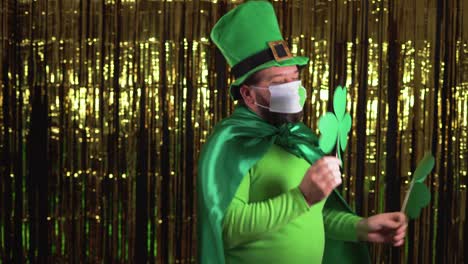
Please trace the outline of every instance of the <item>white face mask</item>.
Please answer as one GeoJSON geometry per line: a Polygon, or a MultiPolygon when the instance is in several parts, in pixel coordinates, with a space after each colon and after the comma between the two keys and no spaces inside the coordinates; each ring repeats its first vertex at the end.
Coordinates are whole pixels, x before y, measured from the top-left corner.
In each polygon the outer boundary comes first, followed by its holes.
{"type": "Polygon", "coordinates": [[[262,87],[250,86],[256,89],[268,89],[270,92],[270,107],[261,105],[255,102],[256,105],[270,110],[270,112],[285,113],[297,113],[302,111],[305,102],[306,96],[306,89],[302,85],[300,80],[296,81],[285,83],[277,85],[272,85],[267,88],[262,87]]]}

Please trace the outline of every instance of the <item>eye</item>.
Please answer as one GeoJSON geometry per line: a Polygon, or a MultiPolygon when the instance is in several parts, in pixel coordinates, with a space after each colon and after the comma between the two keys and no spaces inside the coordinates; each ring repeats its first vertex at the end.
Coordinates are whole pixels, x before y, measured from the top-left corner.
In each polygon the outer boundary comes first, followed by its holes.
{"type": "Polygon", "coordinates": [[[275,78],[270,81],[270,85],[277,85],[281,84],[286,83],[286,80],[283,78],[275,78]]]}

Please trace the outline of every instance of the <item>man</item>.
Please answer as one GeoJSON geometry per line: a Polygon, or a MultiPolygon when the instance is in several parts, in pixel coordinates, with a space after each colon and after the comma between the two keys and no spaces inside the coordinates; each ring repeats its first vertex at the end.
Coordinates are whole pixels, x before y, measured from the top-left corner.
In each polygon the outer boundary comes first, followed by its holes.
{"type": "Polygon", "coordinates": [[[230,88],[231,96],[240,102],[233,114],[219,123],[203,148],[199,162],[198,187],[198,199],[199,263],[369,263],[369,255],[364,241],[389,243],[395,246],[403,245],[407,225],[405,216],[400,213],[389,213],[363,218],[354,215],[341,197],[334,189],[341,184],[340,162],[336,157],[325,156],[318,147],[316,135],[300,121],[306,93],[300,82],[299,69],[308,63],[308,58],[292,56],[282,38],[272,5],[265,1],[249,1],[232,10],[222,17],[212,30],[211,37],[226,58],[236,79],[230,88]]]}

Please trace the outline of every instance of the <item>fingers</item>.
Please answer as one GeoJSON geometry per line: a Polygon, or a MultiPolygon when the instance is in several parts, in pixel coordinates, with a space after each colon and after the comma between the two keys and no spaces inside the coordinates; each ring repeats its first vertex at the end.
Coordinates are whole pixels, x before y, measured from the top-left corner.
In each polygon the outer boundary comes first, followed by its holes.
{"type": "Polygon", "coordinates": [[[393,213],[388,213],[392,219],[396,222],[401,223],[405,223],[407,222],[406,215],[404,213],[398,212],[391,212],[393,213]]]}
{"type": "Polygon", "coordinates": [[[383,214],[384,218],[382,222],[382,227],[390,229],[397,229],[403,226],[405,226],[407,225],[406,221],[406,217],[403,213],[399,212],[392,212],[394,213],[389,213],[383,214]]]}
{"type": "Polygon", "coordinates": [[[400,223],[395,221],[392,219],[386,218],[381,221],[379,229],[394,230],[400,227],[400,223]]]}
{"type": "Polygon", "coordinates": [[[333,189],[340,185],[342,181],[341,176],[341,172],[338,170],[333,170],[327,169],[329,170],[324,170],[324,172],[322,176],[322,182],[324,182],[328,184],[331,189],[333,189]]]}
{"type": "Polygon", "coordinates": [[[406,219],[405,222],[397,229],[393,238],[393,246],[397,247],[403,245],[403,242],[404,244],[406,234],[407,226],[406,219]]]}
{"type": "Polygon", "coordinates": [[[341,167],[342,163],[341,163],[340,159],[337,158],[333,156],[326,156],[317,161],[318,164],[323,163],[331,165],[335,165],[339,167],[341,167]]]}
{"type": "Polygon", "coordinates": [[[340,171],[338,166],[334,165],[322,164],[324,165],[313,166],[312,169],[312,175],[313,175],[320,178],[321,180],[325,180],[330,176],[334,176],[337,174],[341,175],[340,171]]]}
{"type": "Polygon", "coordinates": [[[333,174],[334,181],[335,183],[335,187],[341,184],[342,183],[341,174],[340,172],[336,172],[336,170],[333,174]]]}
{"type": "Polygon", "coordinates": [[[321,180],[326,181],[335,181],[335,179],[341,179],[341,173],[339,169],[334,168],[324,167],[319,170],[318,174],[321,180]]]}
{"type": "Polygon", "coordinates": [[[368,237],[368,241],[376,243],[383,243],[388,242],[391,240],[387,240],[387,238],[383,235],[379,233],[370,233],[366,236],[368,237]]]}
{"type": "Polygon", "coordinates": [[[341,161],[335,157],[328,156],[323,158],[317,162],[317,166],[318,174],[320,174],[324,179],[329,178],[338,184],[342,183],[341,182],[341,173],[340,169],[341,161]]]}
{"type": "Polygon", "coordinates": [[[322,158],[313,164],[306,173],[299,187],[309,203],[312,204],[323,199],[329,195],[336,187],[342,183],[341,174],[340,169],[341,161],[335,157],[329,156],[322,158]]]}
{"type": "Polygon", "coordinates": [[[374,233],[370,233],[366,236],[368,237],[368,241],[376,243],[386,243],[391,244],[396,247],[399,246],[403,245],[405,240],[405,233],[403,233],[399,235],[393,235],[390,233],[384,234],[380,232],[372,232],[374,233]]]}
{"type": "Polygon", "coordinates": [[[394,237],[393,238],[393,246],[398,247],[404,244],[406,233],[406,223],[405,225],[399,228],[396,233],[394,237]]]}
{"type": "Polygon", "coordinates": [[[404,234],[403,235],[406,233],[407,225],[407,223],[405,222],[406,223],[402,223],[404,224],[400,226],[395,233],[396,233],[396,235],[404,234]]]}
{"type": "Polygon", "coordinates": [[[394,243],[393,244],[394,247],[399,247],[403,245],[405,241],[403,238],[402,240],[400,240],[394,243]]]}
{"type": "Polygon", "coordinates": [[[321,175],[318,180],[317,184],[321,186],[323,189],[326,196],[328,196],[331,191],[341,184],[341,175],[339,171],[332,171],[328,169],[329,170],[323,170],[321,175]]]}
{"type": "Polygon", "coordinates": [[[408,224],[405,215],[399,212],[393,213],[385,213],[372,216],[367,219],[367,224],[369,229],[368,237],[369,241],[379,243],[389,243],[396,247],[403,245],[405,241],[406,232],[408,224]]]}
{"type": "Polygon", "coordinates": [[[405,237],[405,233],[403,233],[401,234],[395,235],[392,240],[394,240],[391,242],[395,243],[404,239],[405,237]]]}
{"type": "Polygon", "coordinates": [[[321,159],[311,166],[311,171],[310,175],[314,181],[323,181],[327,182],[331,181],[337,184],[341,184],[341,174],[339,164],[341,164],[338,158],[332,157],[328,157],[328,156],[321,159]]]}

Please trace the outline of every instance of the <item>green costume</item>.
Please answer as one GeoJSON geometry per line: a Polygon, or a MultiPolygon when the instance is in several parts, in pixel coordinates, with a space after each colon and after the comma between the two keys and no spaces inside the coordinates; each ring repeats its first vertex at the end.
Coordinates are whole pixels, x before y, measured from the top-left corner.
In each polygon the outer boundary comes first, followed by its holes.
{"type": "Polygon", "coordinates": [[[350,213],[324,208],[325,200],[321,201],[310,208],[298,186],[310,166],[308,162],[286,151],[281,147],[273,144],[266,153],[249,171],[244,177],[231,203],[228,208],[223,221],[223,235],[226,263],[321,263],[325,242],[325,235],[347,241],[357,241],[356,232],[356,223],[362,219],[350,213]]]}
{"type": "MultiPolygon", "coordinates": [[[[197,191],[198,199],[198,233],[199,263],[225,263],[223,232],[223,222],[226,213],[242,183],[244,176],[262,159],[272,146],[277,145],[294,155],[312,164],[324,154],[319,149],[316,135],[302,123],[286,124],[278,128],[267,123],[247,108],[239,106],[230,117],[225,119],[218,124],[207,142],[203,147],[199,161],[197,191]]],[[[362,243],[342,241],[332,236],[326,236],[323,263],[369,263],[369,258],[367,247],[362,243]]],[[[344,212],[351,213],[351,211],[338,193],[334,192],[326,201],[324,210],[331,212],[344,212]]],[[[293,209],[291,214],[303,213],[308,210],[303,206],[301,208],[293,209]]],[[[290,194],[294,199],[299,200],[298,190],[292,189],[290,194]]],[[[314,238],[310,238],[310,246],[314,247],[314,238]]],[[[295,215],[289,215],[291,219],[295,215]]],[[[295,243],[289,246],[294,247],[295,243]]]]}
{"type": "MultiPolygon", "coordinates": [[[[197,211],[199,263],[256,263],[267,262],[316,263],[323,257],[323,263],[370,263],[366,244],[351,241],[356,241],[354,227],[358,219],[352,212],[339,194],[335,191],[326,200],[309,207],[297,186],[308,167],[323,156],[323,152],[319,149],[316,135],[302,123],[288,124],[277,127],[271,125],[245,107],[239,105],[232,115],[217,124],[212,134],[202,149],[198,167],[197,189],[198,207],[197,211]],[[291,170],[292,175],[291,179],[284,179],[287,171],[276,169],[269,164],[276,159],[289,163],[284,165],[285,169],[291,170]],[[282,183],[272,184],[275,180],[283,179],[282,183]]],[[[231,94],[234,99],[239,98],[238,87],[254,72],[274,66],[306,65],[308,58],[302,57],[293,57],[281,35],[273,8],[270,3],[263,1],[249,1],[232,10],[220,19],[213,29],[211,37],[226,58],[236,79],[231,86],[231,94]]]]}

